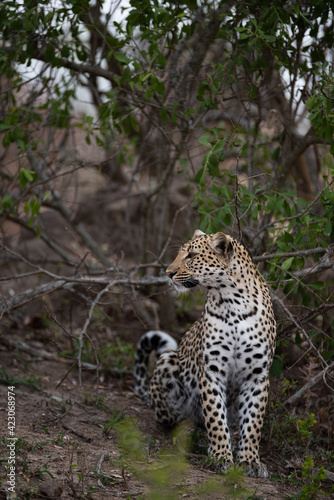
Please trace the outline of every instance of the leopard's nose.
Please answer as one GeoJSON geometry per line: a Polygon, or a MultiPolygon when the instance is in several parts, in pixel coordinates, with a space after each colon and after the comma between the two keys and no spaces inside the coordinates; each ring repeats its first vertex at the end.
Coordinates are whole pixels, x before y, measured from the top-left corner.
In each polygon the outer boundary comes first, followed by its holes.
{"type": "Polygon", "coordinates": [[[167,276],[171,279],[173,278],[173,277],[176,273],[177,272],[166,271],[167,276]]]}

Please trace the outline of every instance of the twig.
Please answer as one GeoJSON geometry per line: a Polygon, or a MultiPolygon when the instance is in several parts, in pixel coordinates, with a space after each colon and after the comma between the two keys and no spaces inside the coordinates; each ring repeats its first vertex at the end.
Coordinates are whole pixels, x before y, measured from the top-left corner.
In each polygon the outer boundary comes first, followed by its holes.
{"type": "Polygon", "coordinates": [[[241,229],[240,220],[238,212],[239,199],[238,192],[239,187],[238,176],[239,158],[239,154],[238,154],[236,159],[236,163],[235,182],[236,183],[235,190],[235,214],[237,222],[238,231],[239,237],[239,241],[241,244],[242,240],[242,233],[241,229]]]}
{"type": "MultiPolygon", "coordinates": [[[[72,266],[76,265],[71,259],[71,257],[56,243],[48,236],[44,235],[42,231],[40,236],[41,240],[43,240],[45,244],[49,247],[61,257],[67,265],[72,266]]],[[[11,221],[23,227],[30,232],[36,237],[36,232],[34,228],[29,226],[24,220],[14,215],[10,214],[6,218],[11,221]]]]}
{"type": "MultiPolygon", "coordinates": [[[[110,282],[110,278],[106,277],[76,276],[71,276],[73,277],[64,278],[49,282],[38,286],[33,289],[29,289],[22,293],[10,298],[0,298],[0,318],[6,313],[13,309],[21,306],[35,299],[55,291],[60,288],[69,289],[76,285],[102,285],[110,282]]],[[[120,285],[125,286],[138,286],[165,285],[168,281],[167,277],[158,277],[149,276],[139,279],[123,278],[114,280],[110,286],[116,287],[120,285]]]]}
{"type": "MultiPolygon", "coordinates": [[[[107,455],[108,458],[108,455],[103,453],[101,454],[103,455],[101,455],[97,464],[96,469],[97,473],[100,474],[101,472],[101,468],[104,460],[107,455]]],[[[104,487],[103,484],[102,486],[104,487]]]]}
{"type": "MultiPolygon", "coordinates": [[[[35,264],[28,260],[22,255],[15,251],[3,245],[0,245],[0,248],[4,249],[6,252],[18,258],[23,262],[34,269],[40,274],[44,274],[52,278],[58,279],[61,277],[60,276],[53,273],[35,264]]],[[[13,279],[11,278],[13,277],[9,276],[4,278],[2,279],[13,279]]]]}
{"type": "MultiPolygon", "coordinates": [[[[96,472],[98,476],[102,475],[101,471],[102,465],[106,457],[107,458],[108,458],[108,454],[105,454],[103,452],[99,459],[96,466],[96,472]]],[[[109,489],[105,486],[103,484],[99,477],[97,482],[99,487],[103,488],[104,491],[109,492],[114,492],[114,490],[109,489]]],[[[104,477],[108,479],[114,480],[112,477],[108,476],[107,476],[103,474],[104,477]]],[[[124,482],[123,478],[120,482],[118,479],[117,483],[124,482]]]]}
{"type": "Polygon", "coordinates": [[[36,173],[37,173],[41,180],[46,181],[47,185],[51,192],[53,199],[52,201],[45,200],[43,204],[57,210],[69,223],[78,235],[91,251],[95,257],[102,265],[108,269],[111,265],[108,259],[101,251],[92,238],[87,232],[81,222],[76,221],[74,215],[62,199],[60,195],[46,175],[45,171],[46,169],[43,161],[39,161],[31,151],[27,151],[27,155],[36,173]]]}
{"type": "Polygon", "coordinates": [[[312,351],[312,347],[310,346],[293,364],[293,365],[287,367],[288,372],[289,371],[295,367],[297,365],[298,365],[303,358],[312,351]]]}
{"type": "Polygon", "coordinates": [[[47,314],[49,318],[57,324],[63,331],[66,335],[68,335],[71,340],[76,340],[76,337],[69,332],[65,328],[51,313],[45,305],[43,305],[43,307],[47,314]]]}
{"type": "MultiPolygon", "coordinates": [[[[1,343],[5,345],[8,349],[19,350],[25,352],[36,359],[45,359],[49,361],[59,362],[67,364],[70,363],[73,365],[73,361],[78,362],[72,358],[59,357],[50,352],[44,350],[39,348],[38,351],[30,346],[24,342],[11,338],[7,335],[8,336],[0,336],[1,340],[1,343]]],[[[108,370],[113,377],[133,376],[133,372],[129,370],[120,370],[115,367],[108,370]]],[[[82,361],[82,368],[87,370],[92,371],[97,369],[97,365],[82,361]]],[[[73,366],[70,367],[73,369],[73,366]]]]}
{"type": "Polygon", "coordinates": [[[14,297],[10,299],[0,298],[0,318],[2,318],[3,314],[17,307],[21,306],[30,301],[54,291],[66,285],[66,280],[56,280],[56,281],[44,284],[36,287],[36,288],[27,290],[21,294],[19,294],[14,297]]]}
{"type": "Polygon", "coordinates": [[[63,382],[67,377],[72,370],[77,366],[77,359],[68,370],[66,373],[59,382],[56,386],[56,389],[58,389],[58,388],[63,382]]]}
{"type": "MultiPolygon", "coordinates": [[[[80,391],[82,386],[82,362],[81,358],[83,346],[83,339],[85,335],[91,343],[89,336],[87,334],[87,329],[91,321],[95,307],[99,301],[102,296],[109,291],[109,287],[112,286],[112,283],[108,283],[96,296],[91,305],[88,314],[88,316],[82,329],[79,335],[79,347],[77,359],[78,363],[78,372],[79,386],[78,395],[80,391]]],[[[98,365],[97,368],[98,371],[98,365]]]]}
{"type": "Polygon", "coordinates": [[[296,326],[298,330],[300,330],[304,337],[310,345],[315,353],[316,355],[324,366],[328,367],[328,364],[324,359],[317,348],[316,348],[307,332],[305,330],[297,321],[295,318],[288,309],[280,298],[276,296],[273,296],[273,301],[278,303],[280,307],[284,312],[287,318],[296,326]]]}
{"type": "Polygon", "coordinates": [[[178,215],[185,209],[188,208],[192,201],[190,201],[181,207],[175,212],[168,238],[157,260],[160,262],[161,262],[164,255],[166,251],[169,246],[174,230],[174,229],[178,215]]]}
{"type": "Polygon", "coordinates": [[[87,436],[81,432],[76,430],[72,428],[66,424],[62,424],[63,428],[67,430],[68,430],[82,439],[87,442],[89,442],[93,439],[91,437],[87,436]]]}
{"type": "Polygon", "coordinates": [[[329,187],[334,183],[333,179],[328,185],[324,187],[306,208],[303,210],[298,214],[288,217],[283,218],[285,219],[274,220],[263,226],[253,237],[254,240],[264,231],[269,228],[274,226],[277,224],[283,224],[289,221],[301,218],[304,215],[312,208],[321,197],[328,187],[329,187]]]}
{"type": "Polygon", "coordinates": [[[256,256],[252,257],[253,261],[256,262],[264,261],[269,260],[275,258],[283,258],[292,257],[307,256],[317,254],[326,253],[331,251],[331,247],[330,249],[321,247],[315,247],[317,248],[305,250],[293,252],[278,252],[270,254],[265,254],[260,256],[256,256]]]}
{"type": "MultiPolygon", "coordinates": [[[[322,379],[334,369],[334,362],[333,362],[325,368],[313,378],[309,381],[286,401],[284,402],[284,406],[290,406],[288,407],[295,405],[296,402],[304,396],[307,391],[308,391],[322,379]]],[[[333,391],[334,391],[334,388],[329,388],[333,391]]]]}
{"type": "MultiPolygon", "coordinates": [[[[325,269],[329,268],[334,267],[334,261],[329,261],[328,256],[329,255],[324,255],[319,262],[316,262],[311,268],[303,269],[303,271],[301,275],[303,280],[309,276],[309,275],[317,273],[323,271],[325,265],[325,269]]],[[[285,298],[287,298],[298,286],[300,282],[300,280],[298,280],[299,274],[300,276],[300,271],[295,271],[293,274],[297,279],[295,284],[293,288],[290,289],[285,298]]]]}

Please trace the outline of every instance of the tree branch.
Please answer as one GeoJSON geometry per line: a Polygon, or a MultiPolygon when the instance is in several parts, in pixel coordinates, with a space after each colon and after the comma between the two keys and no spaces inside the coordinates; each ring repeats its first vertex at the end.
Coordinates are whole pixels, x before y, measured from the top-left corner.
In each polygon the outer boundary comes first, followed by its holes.
{"type": "MultiPolygon", "coordinates": [[[[70,289],[77,285],[96,285],[100,286],[110,283],[110,278],[104,277],[77,276],[75,277],[63,278],[43,284],[19,294],[12,298],[0,298],[0,318],[6,313],[35,299],[51,293],[60,288],[70,289]]],[[[156,286],[166,285],[168,281],[167,277],[158,277],[149,276],[140,279],[122,278],[113,280],[109,287],[124,286],[138,286],[138,287],[155,285],[156,286]]]]}
{"type": "Polygon", "coordinates": [[[81,222],[76,221],[74,215],[68,207],[63,201],[60,195],[51,183],[51,179],[48,179],[45,170],[45,165],[40,164],[43,162],[37,160],[37,158],[31,152],[27,152],[27,154],[35,171],[41,179],[48,181],[47,184],[53,196],[53,201],[45,201],[44,205],[58,211],[69,223],[101,264],[108,269],[111,265],[108,259],[101,251],[89,234],[87,232],[81,222]]]}
{"type": "Polygon", "coordinates": [[[274,258],[278,258],[282,259],[282,258],[306,256],[318,254],[325,254],[330,251],[328,248],[317,247],[317,248],[299,251],[293,252],[284,252],[278,253],[280,252],[269,254],[265,254],[261,256],[256,256],[252,257],[252,261],[257,262],[266,261],[274,258]]]}
{"type": "MultiPolygon", "coordinates": [[[[322,379],[324,380],[327,374],[328,376],[334,368],[334,362],[331,363],[331,364],[327,366],[318,374],[312,379],[308,382],[300,389],[294,394],[286,401],[284,403],[284,407],[291,407],[295,405],[297,401],[301,399],[302,397],[306,396],[307,392],[322,379]]],[[[333,388],[330,389],[334,392],[333,388]]]]}

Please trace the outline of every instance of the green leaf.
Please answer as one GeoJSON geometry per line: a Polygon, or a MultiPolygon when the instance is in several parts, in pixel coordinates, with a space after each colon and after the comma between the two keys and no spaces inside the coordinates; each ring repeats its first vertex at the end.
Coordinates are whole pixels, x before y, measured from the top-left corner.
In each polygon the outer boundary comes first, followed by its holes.
{"type": "Polygon", "coordinates": [[[7,123],[0,123],[0,131],[7,130],[11,129],[12,127],[12,125],[7,123]]]}
{"type": "Polygon", "coordinates": [[[312,109],[314,106],[316,98],[316,94],[313,94],[310,99],[309,98],[306,104],[306,108],[308,109],[312,109]]]}
{"type": "Polygon", "coordinates": [[[6,209],[11,207],[14,203],[14,201],[12,197],[7,193],[3,196],[2,201],[2,203],[1,204],[3,209],[6,209]]]}
{"type": "Polygon", "coordinates": [[[130,61],[126,55],[124,53],[120,52],[114,52],[113,56],[114,54],[115,59],[122,63],[128,64],[130,61]]]}
{"type": "Polygon", "coordinates": [[[28,182],[32,183],[33,182],[37,179],[37,174],[32,170],[28,170],[22,167],[20,170],[19,175],[19,182],[22,188],[25,188],[28,182]]]}
{"type": "Polygon", "coordinates": [[[46,201],[48,197],[49,197],[51,193],[50,191],[46,191],[43,196],[43,202],[46,201]]]}
{"type": "Polygon", "coordinates": [[[294,238],[289,232],[285,231],[283,237],[284,235],[284,241],[288,243],[293,243],[294,239],[294,238]]]}
{"type": "Polygon", "coordinates": [[[55,57],[55,49],[53,45],[51,44],[47,46],[44,52],[44,57],[46,62],[53,62],[55,57]]]}
{"type": "Polygon", "coordinates": [[[210,141],[208,137],[209,136],[203,135],[205,136],[202,136],[198,139],[199,143],[206,146],[210,146],[210,141]]]}
{"type": "Polygon", "coordinates": [[[324,289],[324,282],[322,281],[316,281],[314,282],[309,284],[308,286],[315,289],[320,291],[324,289]]]}
{"type": "Polygon", "coordinates": [[[324,234],[325,236],[329,236],[332,232],[332,225],[330,221],[328,220],[326,223],[324,230],[324,234]]]}
{"type": "Polygon", "coordinates": [[[162,53],[160,52],[159,52],[157,60],[157,65],[158,65],[160,69],[164,69],[166,65],[166,59],[162,53]]]}
{"type": "Polygon", "coordinates": [[[280,377],[284,366],[281,358],[279,355],[275,355],[273,361],[271,368],[271,373],[278,378],[280,377]]]}
{"type": "Polygon", "coordinates": [[[195,177],[195,182],[199,184],[203,187],[205,185],[204,176],[204,172],[205,170],[203,166],[197,173],[195,177]]]}
{"type": "Polygon", "coordinates": [[[271,42],[275,42],[276,40],[276,36],[272,35],[265,35],[264,37],[266,41],[271,42]]]}
{"type": "Polygon", "coordinates": [[[24,212],[27,213],[30,211],[31,200],[28,200],[25,205],[24,208],[24,212]]]}
{"type": "Polygon", "coordinates": [[[69,46],[66,45],[62,47],[61,52],[62,57],[67,58],[68,58],[70,54],[70,50],[69,46]]]}
{"type": "Polygon", "coordinates": [[[281,267],[284,271],[288,271],[290,268],[294,259],[294,257],[291,257],[287,259],[282,263],[281,267]]]}

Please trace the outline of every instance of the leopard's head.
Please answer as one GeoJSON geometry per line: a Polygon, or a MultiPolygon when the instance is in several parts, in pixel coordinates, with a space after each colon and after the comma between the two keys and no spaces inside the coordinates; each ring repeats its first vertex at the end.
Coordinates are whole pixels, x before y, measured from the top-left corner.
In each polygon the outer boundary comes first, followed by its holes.
{"type": "Polygon", "coordinates": [[[180,292],[184,292],[193,287],[201,284],[207,288],[215,288],[228,279],[229,272],[234,253],[234,240],[229,236],[221,232],[208,235],[199,230],[196,230],[191,240],[181,247],[176,258],[169,266],[166,271],[167,275],[171,280],[176,289],[180,292]]]}

